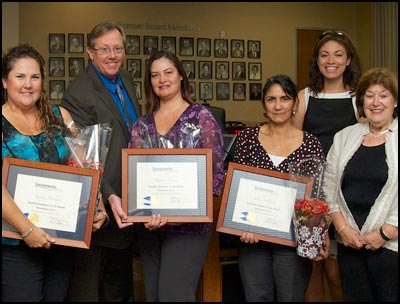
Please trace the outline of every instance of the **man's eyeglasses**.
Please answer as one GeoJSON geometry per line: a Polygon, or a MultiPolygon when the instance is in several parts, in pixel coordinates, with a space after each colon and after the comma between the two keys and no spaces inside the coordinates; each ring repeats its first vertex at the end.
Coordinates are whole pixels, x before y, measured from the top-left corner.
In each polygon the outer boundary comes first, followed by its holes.
{"type": "Polygon", "coordinates": [[[319,40],[321,40],[327,36],[332,36],[339,39],[345,39],[345,37],[344,33],[340,32],[332,31],[327,31],[323,32],[319,37],[319,40]]]}
{"type": "Polygon", "coordinates": [[[91,48],[96,51],[101,55],[110,55],[112,50],[114,54],[119,54],[123,53],[124,49],[124,47],[115,47],[111,49],[112,48],[106,47],[103,47],[99,48],[91,48]]]}

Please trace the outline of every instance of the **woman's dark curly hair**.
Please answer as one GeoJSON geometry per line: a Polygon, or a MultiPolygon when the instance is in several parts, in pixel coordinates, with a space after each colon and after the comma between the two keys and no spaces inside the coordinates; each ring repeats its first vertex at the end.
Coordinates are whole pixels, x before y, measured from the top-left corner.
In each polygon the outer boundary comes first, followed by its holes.
{"type": "MultiPolygon", "coordinates": [[[[41,79],[41,93],[36,105],[38,109],[40,118],[43,124],[44,131],[51,135],[56,129],[62,132],[66,132],[66,128],[62,120],[55,115],[52,110],[47,97],[45,86],[45,61],[42,55],[38,51],[28,44],[20,44],[7,50],[7,52],[2,54],[2,79],[7,80],[9,74],[14,68],[16,62],[21,59],[26,58],[33,58],[38,64],[40,69],[41,79]]],[[[7,91],[2,84],[2,105],[5,104],[8,98],[7,91]]]]}

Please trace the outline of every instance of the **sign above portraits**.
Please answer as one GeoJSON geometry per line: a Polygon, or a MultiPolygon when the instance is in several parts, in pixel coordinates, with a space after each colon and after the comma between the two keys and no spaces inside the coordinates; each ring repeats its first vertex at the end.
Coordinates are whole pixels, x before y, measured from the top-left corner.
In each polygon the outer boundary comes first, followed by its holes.
{"type": "Polygon", "coordinates": [[[201,28],[197,25],[179,24],[168,24],[166,23],[160,24],[145,22],[147,23],[127,23],[119,22],[120,25],[126,30],[130,29],[139,30],[159,30],[172,31],[193,32],[199,32],[201,28]]]}

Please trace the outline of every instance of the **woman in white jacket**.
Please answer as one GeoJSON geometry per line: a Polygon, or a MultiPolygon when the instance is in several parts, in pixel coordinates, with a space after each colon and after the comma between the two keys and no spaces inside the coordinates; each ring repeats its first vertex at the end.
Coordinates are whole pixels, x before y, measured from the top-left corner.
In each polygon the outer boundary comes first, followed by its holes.
{"type": "Polygon", "coordinates": [[[368,118],[366,123],[359,123],[345,128],[336,134],[331,148],[328,153],[324,181],[324,190],[336,230],[336,238],[338,242],[338,257],[343,293],[343,301],[383,301],[398,301],[398,123],[397,102],[398,94],[397,79],[388,69],[376,68],[368,71],[361,77],[356,90],[356,100],[359,116],[368,118]]]}

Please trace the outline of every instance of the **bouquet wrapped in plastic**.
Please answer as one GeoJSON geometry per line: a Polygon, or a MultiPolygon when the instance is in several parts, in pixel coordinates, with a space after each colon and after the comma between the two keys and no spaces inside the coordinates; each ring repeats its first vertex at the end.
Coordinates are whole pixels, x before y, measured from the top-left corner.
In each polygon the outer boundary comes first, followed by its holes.
{"type": "MultiPolygon", "coordinates": [[[[70,151],[70,159],[68,163],[69,166],[93,169],[99,170],[103,172],[105,163],[109,148],[111,139],[112,129],[108,123],[103,123],[80,128],[74,127],[70,136],[66,136],[65,139],[70,151]]],[[[101,193],[99,188],[95,211],[97,212],[98,207],[101,197],[101,193]]]]}
{"type": "Polygon", "coordinates": [[[323,177],[324,163],[321,159],[313,158],[308,158],[298,162],[292,163],[290,167],[290,174],[293,176],[299,176],[313,179],[313,184],[311,194],[306,196],[302,199],[296,200],[294,207],[294,221],[297,255],[313,259],[319,256],[319,251],[323,244],[331,221],[329,214],[329,207],[324,201],[321,185],[323,177]]]}

